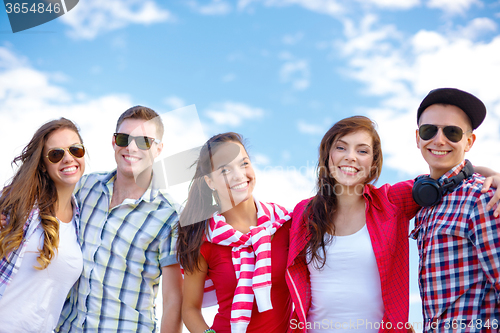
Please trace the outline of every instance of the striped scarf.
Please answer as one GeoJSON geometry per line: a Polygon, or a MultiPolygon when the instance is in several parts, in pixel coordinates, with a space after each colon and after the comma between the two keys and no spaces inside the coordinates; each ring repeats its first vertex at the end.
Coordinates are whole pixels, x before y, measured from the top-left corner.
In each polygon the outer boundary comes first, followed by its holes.
{"type": "Polygon", "coordinates": [[[250,231],[246,234],[241,233],[226,223],[222,215],[215,213],[210,221],[208,240],[215,244],[233,247],[232,252],[232,262],[236,273],[237,285],[233,299],[230,322],[232,333],[245,333],[251,318],[254,296],[260,313],[272,309],[271,296],[271,236],[291,217],[285,208],[271,203],[263,203],[255,200],[257,211],[257,226],[250,227],[250,231]]]}

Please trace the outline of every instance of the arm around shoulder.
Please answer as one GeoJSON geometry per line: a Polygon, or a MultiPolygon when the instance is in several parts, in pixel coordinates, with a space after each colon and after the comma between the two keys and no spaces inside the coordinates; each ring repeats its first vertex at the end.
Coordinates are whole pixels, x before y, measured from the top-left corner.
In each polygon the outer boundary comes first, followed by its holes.
{"type": "Polygon", "coordinates": [[[412,219],[421,208],[413,199],[412,191],[414,183],[413,179],[404,181],[393,184],[395,185],[390,186],[387,193],[389,201],[399,208],[408,219],[412,219]]]}
{"type": "MultiPolygon", "coordinates": [[[[486,193],[491,187],[498,189],[500,186],[500,173],[498,173],[489,168],[481,166],[474,166],[475,172],[480,174],[485,177],[486,177],[481,191],[482,193],[486,193]]],[[[500,198],[500,191],[495,191],[495,193],[486,206],[486,210],[490,210],[494,208],[495,204],[499,202],[500,198]]],[[[495,217],[500,217],[500,205],[497,206],[494,212],[495,217]]]]}

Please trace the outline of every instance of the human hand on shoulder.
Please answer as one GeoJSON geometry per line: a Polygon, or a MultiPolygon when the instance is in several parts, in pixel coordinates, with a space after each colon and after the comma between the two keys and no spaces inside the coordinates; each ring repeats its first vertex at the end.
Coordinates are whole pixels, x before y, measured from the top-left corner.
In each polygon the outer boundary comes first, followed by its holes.
{"type": "MultiPolygon", "coordinates": [[[[483,167],[474,167],[475,171],[486,177],[482,186],[481,193],[485,193],[491,188],[498,189],[500,186],[500,173],[495,172],[489,168],[483,167]]],[[[500,191],[495,190],[494,194],[486,206],[486,210],[490,210],[499,202],[500,198],[500,191]]],[[[497,206],[494,212],[494,217],[497,218],[500,216],[500,205],[497,206]]]]}

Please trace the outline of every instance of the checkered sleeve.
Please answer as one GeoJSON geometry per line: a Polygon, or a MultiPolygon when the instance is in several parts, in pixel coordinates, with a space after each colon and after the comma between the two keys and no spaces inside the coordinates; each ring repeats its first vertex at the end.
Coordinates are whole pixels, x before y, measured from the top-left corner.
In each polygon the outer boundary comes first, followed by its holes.
{"type": "Polygon", "coordinates": [[[479,196],[474,205],[469,220],[469,236],[477,251],[479,262],[488,279],[494,287],[496,294],[497,301],[500,305],[500,218],[495,218],[493,214],[495,207],[488,211],[485,208],[494,192],[490,191],[479,196]]]}
{"type": "Polygon", "coordinates": [[[159,249],[159,261],[161,267],[169,266],[178,263],[176,257],[176,243],[177,235],[176,226],[178,219],[178,214],[173,208],[170,215],[166,219],[165,223],[165,227],[161,235],[159,249]]]}

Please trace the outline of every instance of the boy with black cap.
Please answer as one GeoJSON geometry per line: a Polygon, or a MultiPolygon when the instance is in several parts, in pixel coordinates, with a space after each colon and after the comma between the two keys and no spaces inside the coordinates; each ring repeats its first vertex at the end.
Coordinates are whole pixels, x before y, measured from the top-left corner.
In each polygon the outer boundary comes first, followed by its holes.
{"type": "Polygon", "coordinates": [[[415,183],[413,192],[415,200],[425,207],[420,210],[415,219],[415,228],[409,236],[417,240],[419,251],[419,286],[423,304],[424,332],[499,332],[500,321],[500,219],[494,215],[494,210],[486,209],[487,203],[495,192],[480,193],[484,178],[473,172],[472,164],[463,158],[474,144],[476,138],[473,132],[484,120],[486,113],[485,105],[476,97],[466,92],[451,88],[442,88],[431,91],[421,103],[417,113],[417,120],[419,127],[416,133],[417,145],[429,166],[430,176],[419,177],[415,183]]]}

